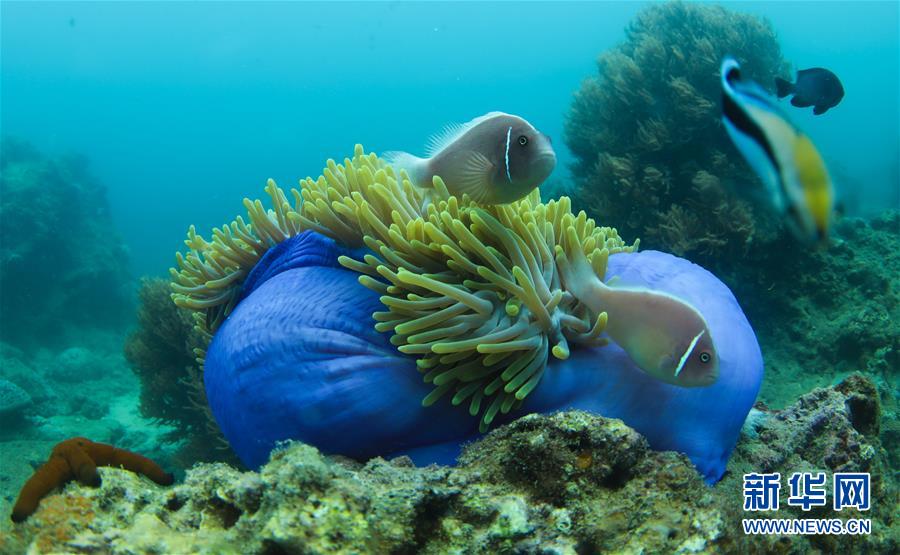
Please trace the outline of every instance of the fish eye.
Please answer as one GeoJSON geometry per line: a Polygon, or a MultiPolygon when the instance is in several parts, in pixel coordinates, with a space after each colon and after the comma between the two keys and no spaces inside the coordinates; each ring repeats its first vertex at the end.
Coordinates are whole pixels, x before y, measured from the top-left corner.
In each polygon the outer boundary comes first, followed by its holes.
{"type": "Polygon", "coordinates": [[[528,144],[528,140],[527,136],[523,135],[518,137],[518,143],[522,146],[524,146],[528,144]]]}
{"type": "Polygon", "coordinates": [[[699,357],[701,362],[703,363],[707,363],[711,360],[711,356],[709,352],[704,351],[700,353],[699,357]]]}

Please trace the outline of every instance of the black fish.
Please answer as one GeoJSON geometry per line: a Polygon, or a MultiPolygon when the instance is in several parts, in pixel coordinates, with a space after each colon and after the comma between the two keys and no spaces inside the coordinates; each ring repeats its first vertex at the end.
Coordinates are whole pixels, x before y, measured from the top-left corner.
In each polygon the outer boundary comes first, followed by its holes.
{"type": "Polygon", "coordinates": [[[792,83],[780,78],[775,79],[777,95],[780,98],[793,94],[791,105],[798,107],[814,106],[813,113],[817,115],[825,113],[828,109],[837,105],[844,96],[844,89],[838,77],[829,70],[822,68],[812,68],[798,71],[796,83],[792,83]]]}

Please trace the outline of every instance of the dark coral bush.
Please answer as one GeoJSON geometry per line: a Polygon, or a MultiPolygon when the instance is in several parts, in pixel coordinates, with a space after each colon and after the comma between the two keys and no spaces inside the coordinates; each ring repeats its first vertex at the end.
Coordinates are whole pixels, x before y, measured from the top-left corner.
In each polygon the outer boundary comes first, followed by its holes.
{"type": "Polygon", "coordinates": [[[576,202],[605,224],[616,227],[624,237],[641,236],[643,246],[706,259],[721,259],[722,255],[741,256],[755,242],[771,241],[777,236],[778,222],[749,196],[737,193],[742,189],[761,189],[761,184],[734,149],[720,121],[719,63],[727,55],[735,56],[748,76],[763,84],[771,84],[774,78],[787,70],[772,26],[755,16],[738,14],[717,6],[673,2],[654,5],[641,12],[626,30],[626,41],[598,57],[598,74],[585,80],[574,99],[566,124],[566,141],[577,159],[572,169],[577,183],[576,202]]]}
{"type": "Polygon", "coordinates": [[[154,418],[176,426],[171,439],[185,439],[185,444],[176,458],[187,466],[198,460],[215,460],[227,458],[228,454],[220,448],[225,447],[208,407],[199,366],[194,352],[194,348],[205,348],[206,339],[195,330],[191,312],[176,306],[170,297],[171,290],[168,281],[160,278],[144,278],[140,286],[137,329],[128,337],[125,346],[125,356],[141,383],[140,409],[145,417],[154,418]]]}

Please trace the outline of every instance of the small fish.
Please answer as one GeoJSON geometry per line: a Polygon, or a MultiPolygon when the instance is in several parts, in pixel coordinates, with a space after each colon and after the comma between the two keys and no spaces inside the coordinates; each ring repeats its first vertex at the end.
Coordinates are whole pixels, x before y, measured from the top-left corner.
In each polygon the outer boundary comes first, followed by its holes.
{"type": "Polygon", "coordinates": [[[778,99],[793,94],[791,104],[796,107],[803,107],[814,106],[813,114],[818,115],[824,114],[828,109],[837,105],[842,99],[844,95],[844,89],[838,77],[832,72],[823,68],[812,68],[798,71],[795,84],[780,78],[775,79],[778,99]]]}
{"type": "Polygon", "coordinates": [[[723,91],[723,123],[734,144],[765,184],[776,209],[786,216],[787,224],[799,238],[811,241],[825,241],[834,209],[834,193],[832,183],[822,157],[810,139],[791,123],[772,97],[752,81],[742,79],[739,64],[729,56],[721,64],[721,83],[723,91]]]}
{"type": "Polygon", "coordinates": [[[567,254],[558,246],[556,259],[561,279],[567,290],[596,314],[606,312],[608,320],[605,330],[610,339],[625,351],[636,365],[648,374],[664,382],[683,387],[706,387],[716,382],[719,374],[719,360],[707,322],[693,306],[674,296],[661,292],[639,287],[628,287],[604,284],[597,276],[578,245],[567,254]]]}
{"type": "Polygon", "coordinates": [[[405,152],[390,152],[383,155],[394,165],[406,170],[413,184],[425,188],[431,187],[433,176],[441,176],[450,193],[461,197],[464,192],[476,202],[487,204],[501,204],[516,201],[526,196],[549,176],[556,164],[556,156],[549,138],[521,117],[500,112],[491,112],[465,124],[447,126],[443,132],[429,140],[426,158],[420,158],[405,152]]]}

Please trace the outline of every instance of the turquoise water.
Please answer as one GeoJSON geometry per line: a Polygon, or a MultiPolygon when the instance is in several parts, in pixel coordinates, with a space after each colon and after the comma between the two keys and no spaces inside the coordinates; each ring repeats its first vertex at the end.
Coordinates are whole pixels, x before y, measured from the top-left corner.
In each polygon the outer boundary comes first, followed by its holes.
{"type": "MultiPolygon", "coordinates": [[[[319,177],[327,160],[352,157],[357,142],[373,153],[397,150],[423,155],[428,138],[445,127],[497,110],[523,116],[551,138],[558,162],[542,193],[571,195],[574,214],[583,209],[601,225],[617,226],[621,245],[609,231],[613,253],[640,238],[642,251],[663,250],[700,266],[660,254],[645,286],[686,300],[732,341],[721,343],[724,394],[703,399],[694,387],[668,404],[670,391],[631,365],[639,352],[587,353],[573,339],[571,359],[544,354],[548,371],[526,408],[545,413],[572,408],[620,418],[647,437],[651,448],[681,451],[693,497],[680,506],[667,492],[652,501],[674,516],[712,503],[731,532],[703,532],[706,551],[788,549],[779,544],[737,538],[742,472],[863,469],[875,476],[872,538],[793,537],[795,552],[895,552],[900,536],[895,516],[900,439],[900,2],[733,2],[676,4],[644,2],[0,2],[0,412],[0,554],[28,545],[69,547],[79,525],[32,519],[15,527],[8,518],[22,485],[60,441],[77,435],[144,454],[174,473],[179,485],[189,476],[218,476],[197,487],[190,510],[223,511],[203,488],[219,482],[237,483],[224,467],[196,467],[214,460],[246,472],[257,470],[280,439],[301,439],[323,450],[360,458],[409,454],[419,464],[423,451],[455,454],[460,442],[477,438],[477,422],[442,400],[424,409],[419,405],[432,386],[395,376],[411,364],[368,325],[379,296],[357,285],[355,274],[290,282],[265,274],[298,244],[293,239],[253,254],[252,286],[281,291],[274,300],[240,289],[251,268],[213,268],[205,278],[238,277],[222,288],[238,308],[221,299],[195,312],[185,308],[213,288],[181,281],[197,290],[172,302],[169,271],[191,225],[207,239],[212,228],[247,214],[241,200],[263,198],[268,177],[287,191],[305,177],[319,177]],[[820,117],[781,101],[786,114],[814,141],[834,180],[837,209],[828,243],[797,242],[768,204],[762,185],[720,127],[719,59],[701,59],[692,39],[731,40],[730,30],[763,38],[734,53],[771,90],[773,75],[792,78],[798,69],[826,67],[839,77],[846,93],[841,103],[820,117]],[[707,13],[721,5],[733,26],[742,16],[747,28],[685,26],[675,43],[662,43],[666,67],[642,67],[646,80],[636,79],[623,59],[684,22],[672,12],[707,13]],[[346,390],[319,376],[319,366],[370,373],[346,390]],[[633,138],[655,120],[664,149],[643,146],[633,138]],[[638,39],[639,20],[655,12],[671,17],[638,39]],[[645,86],[659,103],[644,111],[616,108],[618,99],[638,107],[645,86]],[[375,363],[351,359],[353,340],[378,352],[375,363]],[[415,441],[390,436],[392,424],[423,432],[415,441]],[[368,394],[336,409],[328,400],[360,390],[368,394]],[[220,336],[216,345],[194,327],[196,315],[220,336]],[[672,92],[681,78],[697,94],[685,101],[672,92]],[[671,56],[678,49],[701,70],[687,71],[671,56]],[[315,323],[313,336],[289,335],[308,318],[315,323]],[[680,263],[691,279],[666,278],[680,263]],[[761,20],[772,27],[774,39],[753,25],[761,20]],[[628,87],[617,91],[612,80],[624,74],[628,87]],[[248,393],[258,378],[275,384],[248,393]],[[397,401],[382,399],[382,391],[401,391],[397,401]],[[231,329],[210,322],[227,313],[231,329]],[[724,452],[696,454],[711,443],[724,452]],[[713,415],[697,423],[700,408],[713,415]]],[[[631,522],[587,523],[581,500],[526,497],[535,538],[564,538],[577,553],[622,549],[641,524],[665,540],[640,545],[648,552],[672,552],[697,527],[687,522],[661,524],[654,511],[631,522]],[[557,509],[575,514],[572,530],[556,531],[557,509]]],[[[501,543],[491,515],[504,510],[449,507],[438,503],[414,510],[415,518],[442,519],[446,535],[423,551],[470,550],[473,538],[450,530],[476,513],[472,526],[490,527],[480,550],[533,552],[537,543],[501,543]]],[[[540,472],[597,469],[599,436],[559,442],[563,454],[540,472]]],[[[137,482],[88,499],[99,521],[134,499],[137,482]]],[[[486,496],[522,495],[515,484],[535,482],[534,476],[517,477],[506,460],[503,479],[477,469],[462,482],[492,481],[507,489],[486,496]]],[[[178,512],[185,501],[151,489],[140,491],[153,510],[178,512]]],[[[235,529],[262,541],[260,522],[241,504],[235,529]]],[[[620,502],[629,479],[606,474],[596,487],[620,502]]],[[[420,531],[438,522],[413,520],[415,543],[376,545],[400,552],[423,549],[420,531]]],[[[81,491],[73,484],[48,512],[55,515],[81,491]]],[[[392,476],[407,487],[415,478],[402,460],[392,476]]],[[[676,470],[652,491],[679,491],[676,470]]],[[[193,524],[179,516],[165,525],[180,533],[193,524]]],[[[140,506],[115,526],[132,527],[140,506]]],[[[176,542],[156,552],[192,552],[176,542]]],[[[569,478],[552,475],[547,492],[569,478]]],[[[272,489],[265,510],[280,506],[272,489]]],[[[231,534],[232,522],[209,533],[231,534]]],[[[229,535],[221,545],[243,546],[229,535]]],[[[336,544],[354,553],[360,545],[336,544]]]]}
{"type": "MultiPolygon", "coordinates": [[[[554,139],[560,161],[555,176],[564,179],[570,157],[562,139],[563,120],[573,93],[585,77],[594,73],[597,54],[623,40],[626,23],[646,4],[638,2],[298,3],[163,3],[3,2],[2,125],[4,133],[24,137],[48,152],[78,151],[90,157],[93,170],[108,188],[113,217],[131,251],[134,273],[163,275],[189,221],[206,230],[240,211],[239,199],[257,194],[270,176],[286,187],[309,175],[317,175],[325,159],[345,157],[357,141],[374,151],[401,150],[421,153],[427,138],[448,123],[461,122],[495,109],[523,115],[554,139]]],[[[897,3],[891,2],[732,2],[730,8],[767,17],[776,29],[785,59],[798,68],[824,65],[841,77],[847,93],[840,107],[821,119],[793,110],[792,117],[817,141],[829,162],[853,180],[853,206],[868,213],[897,203],[898,97],[897,3]]]]}

